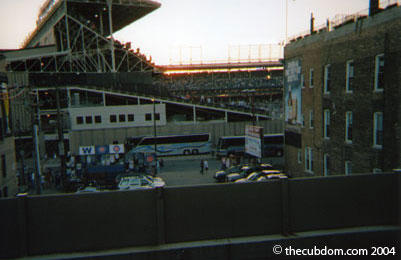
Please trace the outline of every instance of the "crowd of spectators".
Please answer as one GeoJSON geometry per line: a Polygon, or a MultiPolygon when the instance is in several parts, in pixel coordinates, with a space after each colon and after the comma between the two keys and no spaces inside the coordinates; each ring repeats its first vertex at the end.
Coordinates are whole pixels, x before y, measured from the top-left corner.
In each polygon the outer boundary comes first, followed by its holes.
{"type": "Polygon", "coordinates": [[[253,71],[225,72],[181,74],[163,75],[156,76],[153,81],[154,86],[162,86],[168,89],[171,97],[187,102],[198,103],[215,107],[246,111],[251,112],[253,107],[255,113],[260,113],[280,116],[283,109],[281,92],[283,85],[283,81],[282,72],[278,71],[273,73],[265,70],[261,71],[253,71]],[[252,105],[252,98],[242,91],[246,89],[255,89],[254,101],[252,105]]]}
{"type": "Polygon", "coordinates": [[[277,76],[271,77],[267,71],[256,71],[254,72],[243,71],[239,72],[233,72],[229,73],[225,72],[207,73],[178,74],[166,76],[166,75],[154,78],[154,85],[161,85],[166,87],[170,90],[198,90],[229,89],[247,89],[270,88],[281,88],[283,85],[283,76],[277,76]]]}

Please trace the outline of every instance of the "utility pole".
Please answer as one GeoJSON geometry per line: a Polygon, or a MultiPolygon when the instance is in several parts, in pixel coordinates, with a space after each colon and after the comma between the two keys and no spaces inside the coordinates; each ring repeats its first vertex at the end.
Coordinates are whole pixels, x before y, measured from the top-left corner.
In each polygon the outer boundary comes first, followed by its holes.
{"type": "MultiPolygon", "coordinates": [[[[38,97],[32,97],[34,98],[31,102],[31,112],[32,134],[32,138],[34,145],[34,150],[35,172],[35,183],[33,183],[34,187],[33,186],[34,190],[36,187],[36,194],[39,195],[41,194],[41,169],[40,158],[39,143],[38,136],[39,126],[38,128],[39,121],[35,116],[35,111],[39,106],[39,104],[38,97]],[[34,99],[35,101],[36,99],[36,105],[35,103],[34,99]]],[[[31,92],[32,94],[32,89],[31,92]]]]}
{"type": "Polygon", "coordinates": [[[155,115],[156,115],[155,111],[156,113],[155,104],[155,99],[152,99],[153,103],[153,114],[154,130],[154,148],[156,156],[157,156],[157,140],[156,135],[157,137],[156,132],[156,120],[155,115]]]}
{"type": "Polygon", "coordinates": [[[57,115],[57,126],[58,130],[59,150],[60,161],[61,179],[61,184],[64,185],[65,173],[66,166],[65,149],[64,144],[63,123],[60,106],[59,88],[56,87],[56,95],[57,115]]]}
{"type": "Polygon", "coordinates": [[[24,158],[25,157],[24,148],[25,148],[22,141],[22,132],[21,123],[18,119],[17,122],[18,136],[19,134],[18,138],[20,146],[21,146],[19,150],[20,157],[21,163],[20,183],[20,185],[26,185],[25,167],[24,158]]]}
{"type": "Polygon", "coordinates": [[[39,145],[38,130],[38,126],[39,125],[35,124],[33,126],[33,136],[35,151],[35,162],[36,174],[35,178],[36,184],[36,194],[39,195],[41,194],[41,169],[39,145]]]}

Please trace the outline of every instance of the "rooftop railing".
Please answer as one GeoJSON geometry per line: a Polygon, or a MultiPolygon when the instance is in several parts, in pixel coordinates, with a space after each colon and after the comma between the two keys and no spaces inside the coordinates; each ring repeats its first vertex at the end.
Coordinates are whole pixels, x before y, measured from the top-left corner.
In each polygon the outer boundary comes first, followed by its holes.
{"type": "MultiPolygon", "coordinates": [[[[358,20],[369,16],[369,7],[356,13],[350,14],[338,14],[332,19],[328,19],[326,23],[314,26],[312,33],[316,33],[324,31],[330,31],[348,23],[354,22],[358,20]]],[[[401,6],[401,0],[381,0],[379,3],[379,7],[381,10],[396,6],[401,6]]],[[[302,32],[290,37],[287,42],[295,41],[296,40],[302,38],[311,34],[311,29],[302,32]]]]}

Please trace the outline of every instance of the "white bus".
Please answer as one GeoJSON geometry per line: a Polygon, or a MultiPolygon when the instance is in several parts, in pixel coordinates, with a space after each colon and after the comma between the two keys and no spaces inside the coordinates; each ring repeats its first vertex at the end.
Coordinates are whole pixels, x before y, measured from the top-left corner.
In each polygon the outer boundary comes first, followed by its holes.
{"type": "MultiPolygon", "coordinates": [[[[185,155],[189,155],[206,154],[211,152],[211,141],[209,133],[204,133],[200,134],[190,134],[174,135],[156,136],[157,156],[185,155]]],[[[154,153],[155,145],[155,141],[154,137],[145,136],[147,137],[142,137],[140,141],[129,151],[129,154],[142,153],[154,153]]]]}
{"type": "MultiPolygon", "coordinates": [[[[219,138],[216,154],[218,158],[229,156],[230,154],[237,155],[245,155],[245,136],[224,136],[219,138]]],[[[283,157],[284,138],[284,134],[265,134],[264,137],[264,144],[263,153],[264,157],[283,157]]]]}

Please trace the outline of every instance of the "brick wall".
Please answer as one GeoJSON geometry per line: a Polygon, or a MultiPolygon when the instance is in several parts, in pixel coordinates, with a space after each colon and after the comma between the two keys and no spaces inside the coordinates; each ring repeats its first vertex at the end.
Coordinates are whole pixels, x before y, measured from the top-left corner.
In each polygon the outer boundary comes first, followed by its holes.
{"type": "Polygon", "coordinates": [[[323,175],[324,164],[323,159],[326,152],[330,158],[330,174],[345,174],[345,161],[352,161],[352,173],[361,173],[372,172],[375,168],[387,171],[401,167],[400,94],[401,63],[400,65],[401,50],[401,7],[395,7],[375,15],[341,27],[331,32],[324,32],[310,36],[287,45],[285,49],[285,59],[298,58],[302,59],[302,71],[307,86],[302,90],[302,112],[305,117],[305,127],[301,128],[302,136],[302,164],[297,164],[297,154],[293,147],[286,147],[286,157],[287,169],[302,176],[311,174],[304,171],[305,167],[305,147],[313,147],[313,175],[323,175]],[[383,149],[373,149],[373,112],[383,112],[383,149]],[[375,70],[375,57],[379,54],[385,54],[384,92],[374,92],[375,70]],[[351,144],[345,143],[345,111],[353,111],[353,139],[351,144]],[[354,61],[353,93],[346,93],[346,63],[350,60],[354,61]],[[330,139],[323,139],[324,121],[323,112],[326,108],[330,110],[330,139]],[[324,67],[330,63],[331,94],[324,94],[324,67]],[[313,129],[309,129],[309,112],[313,108],[315,125],[313,129]],[[314,69],[314,88],[309,87],[309,72],[310,68],[314,69]]]}

